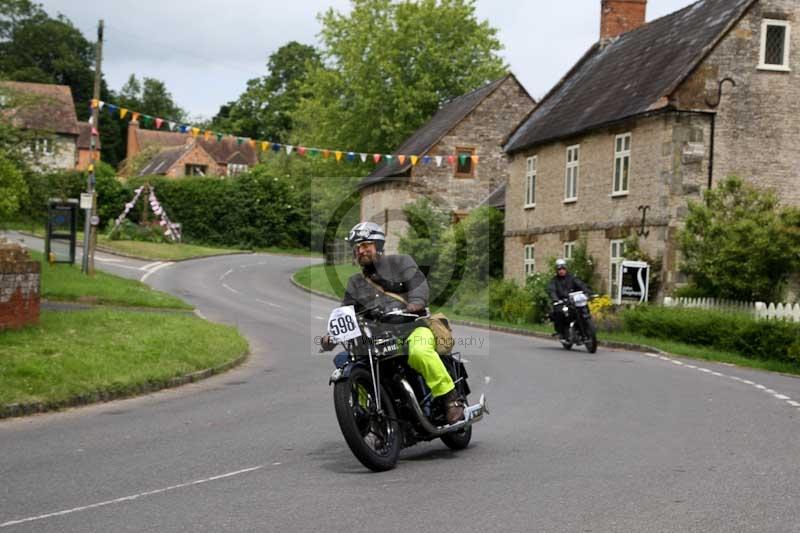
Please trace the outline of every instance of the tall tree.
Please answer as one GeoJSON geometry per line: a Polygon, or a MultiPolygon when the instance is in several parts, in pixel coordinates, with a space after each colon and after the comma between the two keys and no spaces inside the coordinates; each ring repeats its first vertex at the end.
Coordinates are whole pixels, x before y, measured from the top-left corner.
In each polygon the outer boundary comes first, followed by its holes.
{"type": "Polygon", "coordinates": [[[119,95],[119,104],[140,112],[153,116],[180,121],[186,121],[187,113],[175,103],[171,94],[163,81],[145,76],[140,83],[135,74],[131,74],[126,83],[121,89],[119,95]]]}
{"type": "Polygon", "coordinates": [[[270,56],[267,63],[268,75],[248,80],[245,92],[236,100],[222,106],[213,123],[214,128],[237,135],[280,142],[288,141],[293,125],[291,116],[303,95],[302,87],[309,71],[319,67],[321,63],[320,55],[314,47],[293,41],[280,48],[270,56]]]}
{"type": "Polygon", "coordinates": [[[295,115],[295,139],[307,143],[323,143],[328,146],[380,152],[391,150],[432,116],[442,103],[479,87],[505,74],[507,68],[497,53],[503,48],[497,37],[497,30],[475,17],[475,0],[427,0],[394,2],[390,0],[353,0],[351,12],[344,14],[331,10],[321,16],[325,65],[310,72],[305,88],[310,97],[303,99],[295,115]]]}

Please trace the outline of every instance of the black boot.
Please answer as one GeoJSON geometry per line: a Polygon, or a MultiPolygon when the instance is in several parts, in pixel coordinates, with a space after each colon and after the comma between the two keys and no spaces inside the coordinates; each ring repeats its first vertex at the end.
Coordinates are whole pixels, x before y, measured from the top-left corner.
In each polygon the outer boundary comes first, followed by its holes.
{"type": "Polygon", "coordinates": [[[463,419],[464,415],[464,408],[463,403],[455,389],[453,389],[445,395],[442,398],[446,419],[448,424],[453,424],[463,419]]]}

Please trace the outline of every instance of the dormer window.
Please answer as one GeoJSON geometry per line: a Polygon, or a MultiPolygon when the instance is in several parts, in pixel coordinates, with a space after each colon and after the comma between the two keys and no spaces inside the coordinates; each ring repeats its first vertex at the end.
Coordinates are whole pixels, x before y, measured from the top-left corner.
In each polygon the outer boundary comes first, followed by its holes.
{"type": "Polygon", "coordinates": [[[762,70],[789,71],[790,41],[790,25],[789,21],[766,19],[762,21],[761,38],[760,63],[758,68],[762,70]]]}

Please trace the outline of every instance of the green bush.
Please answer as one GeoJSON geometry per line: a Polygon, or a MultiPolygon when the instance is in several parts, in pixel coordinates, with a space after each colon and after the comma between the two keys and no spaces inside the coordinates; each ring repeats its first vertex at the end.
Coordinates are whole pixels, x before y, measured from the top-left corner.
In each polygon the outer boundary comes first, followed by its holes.
{"type": "Polygon", "coordinates": [[[777,320],[758,320],[747,314],[697,309],[659,307],[655,306],[641,306],[624,311],[622,316],[625,327],[629,331],[647,336],[706,346],[737,353],[745,357],[764,360],[775,360],[793,363],[800,363],[800,324],[777,320]]]}
{"type": "Polygon", "coordinates": [[[494,318],[500,319],[504,321],[519,324],[533,322],[535,314],[534,305],[528,292],[517,285],[514,281],[506,280],[495,280],[489,283],[489,296],[488,298],[489,308],[494,318]]]}
{"type": "Polygon", "coordinates": [[[551,277],[539,272],[537,272],[527,277],[525,289],[528,294],[532,304],[533,308],[532,318],[534,322],[540,323],[545,322],[549,315],[551,304],[551,300],[547,290],[551,277]]]}
{"type": "Polygon", "coordinates": [[[169,242],[164,233],[163,229],[157,224],[136,224],[128,220],[126,220],[115,229],[109,232],[109,239],[114,240],[127,240],[162,243],[163,242],[169,242]]]}

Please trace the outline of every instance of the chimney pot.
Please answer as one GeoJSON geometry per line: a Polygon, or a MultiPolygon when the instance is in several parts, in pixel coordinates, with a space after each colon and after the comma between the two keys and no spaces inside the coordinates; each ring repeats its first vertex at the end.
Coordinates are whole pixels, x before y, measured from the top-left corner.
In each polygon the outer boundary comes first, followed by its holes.
{"type": "Polygon", "coordinates": [[[601,0],[601,23],[600,38],[601,42],[605,42],[622,34],[633,30],[645,24],[647,0],[601,0]]]}

